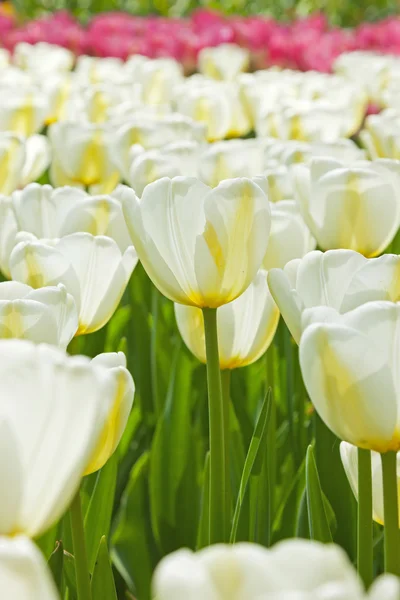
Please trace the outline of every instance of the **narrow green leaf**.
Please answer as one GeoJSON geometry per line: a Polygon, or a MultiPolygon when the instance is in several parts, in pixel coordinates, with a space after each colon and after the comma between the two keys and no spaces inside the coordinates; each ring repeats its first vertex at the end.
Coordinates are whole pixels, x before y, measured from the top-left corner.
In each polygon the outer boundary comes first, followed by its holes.
{"type": "Polygon", "coordinates": [[[243,471],[236,504],[231,531],[231,542],[235,542],[240,518],[243,505],[250,478],[252,474],[256,474],[261,472],[262,462],[264,458],[260,450],[265,448],[263,443],[265,440],[268,429],[268,424],[271,408],[270,389],[264,400],[254,431],[249,447],[243,471]]]}
{"type": "Polygon", "coordinates": [[[107,547],[106,537],[103,536],[100,542],[91,582],[92,600],[117,600],[117,596],[112,568],[107,547]]]}
{"type": "Polygon", "coordinates": [[[48,564],[51,571],[58,590],[61,591],[62,580],[63,570],[63,564],[64,554],[62,541],[57,541],[56,546],[48,561],[48,564]]]}
{"type": "Polygon", "coordinates": [[[76,581],[74,556],[70,553],[64,550],[63,565],[63,572],[66,586],[68,587],[68,600],[77,600],[77,594],[76,581]]]}
{"type": "Polygon", "coordinates": [[[57,523],[44,534],[35,540],[35,542],[42,552],[47,560],[49,559],[54,550],[56,544],[57,538],[60,534],[61,530],[59,523],[57,523]]]}
{"type": "Polygon", "coordinates": [[[334,541],[343,547],[354,561],[356,553],[356,539],[357,505],[349,484],[341,461],[339,448],[340,443],[337,437],[330,431],[317,414],[315,414],[315,457],[322,488],[336,516],[337,522],[337,530],[334,536],[334,541]]]}
{"type": "Polygon", "coordinates": [[[311,539],[326,543],[332,542],[332,537],[325,508],[325,504],[313,452],[311,444],[307,449],[306,464],[306,480],[307,500],[310,534],[311,539]]]}
{"type": "Polygon", "coordinates": [[[94,489],[85,516],[85,529],[88,559],[90,571],[92,574],[99,545],[102,536],[108,536],[110,529],[117,475],[117,456],[116,452],[98,473],[94,489]]]}
{"type": "Polygon", "coordinates": [[[141,600],[150,600],[151,580],[153,571],[160,557],[156,550],[155,541],[152,533],[149,509],[148,478],[149,466],[149,453],[144,453],[132,470],[129,483],[122,497],[120,509],[118,515],[116,528],[112,538],[111,556],[114,564],[130,589],[141,600]]]}

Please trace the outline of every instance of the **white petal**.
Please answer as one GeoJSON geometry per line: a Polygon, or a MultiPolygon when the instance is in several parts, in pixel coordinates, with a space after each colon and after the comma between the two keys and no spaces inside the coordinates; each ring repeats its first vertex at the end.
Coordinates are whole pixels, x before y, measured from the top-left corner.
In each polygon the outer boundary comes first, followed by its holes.
{"type": "Polygon", "coordinates": [[[26,155],[22,173],[21,187],[24,187],[30,183],[40,178],[49,166],[51,161],[51,153],[50,144],[47,137],[43,135],[36,134],[26,139],[25,148],[26,155]]]}

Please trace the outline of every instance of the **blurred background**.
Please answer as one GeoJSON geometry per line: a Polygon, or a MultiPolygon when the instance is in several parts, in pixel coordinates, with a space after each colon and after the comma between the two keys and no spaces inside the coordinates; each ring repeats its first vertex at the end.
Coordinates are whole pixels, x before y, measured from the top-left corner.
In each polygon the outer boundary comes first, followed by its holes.
{"type": "Polygon", "coordinates": [[[21,19],[28,19],[61,10],[68,10],[83,22],[88,21],[93,14],[105,11],[125,11],[138,15],[160,15],[174,17],[181,17],[189,14],[197,8],[205,8],[214,9],[229,14],[254,15],[261,14],[285,21],[298,17],[304,17],[316,12],[323,12],[333,26],[350,27],[358,24],[363,21],[373,21],[400,13],[400,0],[24,0],[8,0],[21,19]]]}

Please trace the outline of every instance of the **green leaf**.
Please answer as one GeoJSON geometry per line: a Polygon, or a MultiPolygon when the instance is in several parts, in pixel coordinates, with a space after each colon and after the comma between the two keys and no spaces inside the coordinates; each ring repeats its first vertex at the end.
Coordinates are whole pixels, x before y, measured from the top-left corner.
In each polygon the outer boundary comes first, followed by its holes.
{"type": "Polygon", "coordinates": [[[54,550],[49,559],[48,564],[53,576],[56,585],[58,590],[61,591],[62,580],[63,570],[63,564],[64,554],[62,541],[58,541],[54,550]]]}
{"type": "Polygon", "coordinates": [[[103,536],[100,542],[92,578],[91,582],[92,600],[117,600],[117,596],[112,569],[107,546],[106,537],[103,536]]]}
{"type": "Polygon", "coordinates": [[[307,450],[306,463],[306,480],[307,500],[310,534],[311,539],[326,543],[332,542],[332,537],[327,516],[323,494],[321,488],[317,469],[314,457],[312,446],[310,445],[307,450]]]}
{"type": "Polygon", "coordinates": [[[231,542],[236,542],[238,527],[242,509],[244,505],[244,501],[250,478],[253,475],[260,474],[265,453],[263,457],[262,451],[265,447],[264,444],[268,429],[268,422],[271,411],[271,407],[270,390],[266,396],[263,403],[249,447],[243,471],[236,504],[231,531],[231,542]]]}
{"type": "Polygon", "coordinates": [[[132,592],[142,600],[150,600],[151,580],[153,571],[158,561],[161,557],[157,552],[151,526],[149,510],[148,478],[149,466],[149,453],[145,453],[133,467],[128,485],[122,497],[120,509],[118,515],[116,528],[112,538],[112,546],[111,555],[114,564],[132,592]]]}
{"type": "Polygon", "coordinates": [[[59,533],[61,529],[58,522],[44,534],[35,540],[35,542],[42,552],[47,560],[49,559],[54,550],[59,533]]]}
{"type": "Polygon", "coordinates": [[[89,569],[92,574],[100,541],[103,536],[108,536],[110,528],[115,492],[117,473],[117,454],[115,453],[97,474],[95,486],[85,516],[85,529],[87,550],[89,569]]]}
{"type": "Polygon", "coordinates": [[[336,516],[337,522],[337,530],[334,536],[334,541],[342,546],[354,561],[356,554],[356,538],[357,506],[341,461],[339,447],[340,443],[337,437],[330,431],[317,414],[315,414],[315,457],[322,488],[336,516]]]}
{"type": "Polygon", "coordinates": [[[109,322],[106,329],[106,334],[104,352],[114,352],[119,345],[121,339],[124,337],[124,333],[131,317],[132,308],[129,304],[124,306],[119,307],[109,322]]]}
{"type": "Polygon", "coordinates": [[[199,489],[195,449],[195,436],[192,426],[192,394],[191,396],[193,363],[183,346],[179,344],[172,369],[168,393],[163,413],[158,421],[151,449],[149,481],[150,491],[150,505],[153,529],[161,551],[165,554],[183,546],[194,548],[196,543],[197,524],[200,506],[199,499],[199,489]]]}

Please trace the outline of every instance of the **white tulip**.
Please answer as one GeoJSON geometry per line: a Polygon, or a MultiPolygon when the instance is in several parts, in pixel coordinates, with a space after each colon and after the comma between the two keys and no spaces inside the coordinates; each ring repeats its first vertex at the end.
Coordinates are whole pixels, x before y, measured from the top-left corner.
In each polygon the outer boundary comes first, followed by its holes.
{"type": "Polygon", "coordinates": [[[92,360],[92,364],[100,365],[108,369],[110,376],[114,378],[116,393],[105,425],[96,447],[86,468],[85,474],[89,474],[101,469],[116,449],[124,432],[133,403],[135,388],[132,376],[126,368],[126,356],[121,352],[117,353],[104,353],[97,356],[92,360]]]}
{"type": "Polygon", "coordinates": [[[317,251],[310,252],[301,259],[295,259],[286,264],[284,269],[273,269],[269,272],[268,281],[271,293],[288,327],[297,343],[299,343],[302,331],[302,315],[306,309],[321,306],[329,307],[340,313],[344,313],[366,302],[377,300],[387,300],[395,302],[400,300],[400,257],[396,255],[386,255],[373,259],[367,259],[359,253],[348,250],[332,250],[324,253],[317,251]]]}
{"type": "Polygon", "coordinates": [[[263,267],[267,270],[274,268],[282,268],[290,261],[297,258],[301,258],[316,247],[316,242],[302,218],[298,208],[294,201],[287,200],[275,204],[271,204],[271,228],[269,241],[267,251],[263,261],[263,267]]]}
{"type": "Polygon", "coordinates": [[[11,87],[2,87],[0,95],[0,131],[5,132],[10,132],[26,136],[32,135],[36,133],[43,127],[49,108],[49,104],[47,96],[35,86],[28,87],[24,86],[19,87],[13,86],[11,87]]]}
{"type": "Polygon", "coordinates": [[[197,123],[188,117],[176,114],[161,117],[149,117],[128,122],[117,130],[112,147],[113,161],[125,181],[129,181],[131,175],[130,170],[134,160],[143,153],[143,149],[148,150],[160,148],[177,143],[205,143],[205,127],[201,123],[197,123]]]}
{"type": "MultiPolygon", "coordinates": [[[[171,58],[159,58],[157,59],[141,61],[138,77],[141,84],[143,102],[148,105],[162,105],[171,100],[174,88],[184,80],[181,63],[171,58]]],[[[130,69],[130,64],[128,60],[126,65],[126,69],[130,69]]]]}
{"type": "Polygon", "coordinates": [[[347,248],[358,251],[370,257],[380,254],[393,239],[399,227],[400,219],[400,162],[388,161],[364,162],[350,168],[336,160],[325,158],[311,160],[310,166],[296,165],[293,170],[295,195],[304,219],[322,249],[347,248]]]}
{"type": "Polygon", "coordinates": [[[69,357],[62,351],[51,346],[37,345],[25,340],[0,340],[0,410],[1,478],[7,492],[3,499],[0,517],[0,534],[13,536],[19,533],[32,537],[39,536],[60,519],[74,496],[110,413],[116,392],[116,381],[108,369],[92,363],[88,358],[80,356],[69,357]]]}
{"type": "Polygon", "coordinates": [[[12,194],[11,203],[16,222],[17,231],[28,232],[39,238],[58,238],[77,232],[87,232],[93,235],[104,235],[115,240],[122,251],[126,250],[131,243],[130,238],[123,215],[121,205],[117,199],[108,195],[91,196],[82,190],[67,186],[53,189],[50,185],[41,185],[34,183],[12,194]]]}
{"type": "Polygon", "coordinates": [[[119,181],[119,174],[112,161],[110,144],[111,132],[108,128],[96,124],[76,123],[69,121],[65,121],[52,124],[49,129],[49,138],[52,146],[53,158],[50,175],[52,182],[55,186],[70,185],[81,186],[89,186],[94,193],[109,193],[115,188],[119,181]]]}
{"type": "Polygon", "coordinates": [[[207,47],[202,49],[198,56],[198,61],[199,71],[208,77],[219,80],[233,80],[242,72],[246,71],[249,66],[250,56],[249,51],[234,44],[222,44],[216,47],[207,47]]]}
{"type": "MultiPolygon", "coordinates": [[[[244,293],[231,303],[221,306],[217,313],[219,357],[221,369],[232,369],[248,365],[254,362],[265,353],[273,339],[279,320],[279,312],[268,288],[266,271],[260,270],[253,281],[244,293]]],[[[197,307],[175,304],[175,314],[179,331],[185,343],[189,349],[201,362],[206,363],[205,335],[202,311],[197,307]]]]}
{"type": "Polygon", "coordinates": [[[1,48],[0,51],[0,67],[1,69],[5,69],[9,65],[10,61],[10,55],[9,51],[4,48],[1,48]]]}
{"type": "Polygon", "coordinates": [[[376,159],[381,158],[400,159],[400,120],[398,112],[387,110],[377,115],[371,115],[366,118],[364,128],[360,133],[360,138],[363,144],[366,148],[371,158],[376,159]]]}
{"type": "Polygon", "coordinates": [[[49,73],[70,71],[74,63],[74,54],[66,48],[59,46],[43,42],[32,44],[24,42],[19,42],[14,49],[13,60],[16,65],[34,74],[35,76],[44,77],[49,73]]]}
{"type": "Polygon", "coordinates": [[[270,209],[268,200],[262,189],[249,179],[225,180],[212,190],[201,182],[193,178],[178,177],[173,179],[165,178],[146,186],[141,200],[128,188],[121,186],[119,192],[128,228],[139,257],[150,278],[163,294],[178,303],[202,307],[215,308],[232,301],[244,292],[256,275],[266,251],[270,226],[270,209]]]}
{"type": "Polygon", "coordinates": [[[336,593],[328,596],[340,600],[361,600],[364,596],[362,588],[355,571],[343,550],[339,547],[306,540],[294,539],[284,541],[269,549],[264,548],[255,544],[241,543],[234,545],[218,545],[209,547],[194,553],[188,550],[179,550],[163,559],[155,571],[153,585],[155,596],[159,600],[286,600],[290,598],[312,600],[326,600],[328,591],[336,593]]]}
{"type": "Polygon", "coordinates": [[[3,536],[0,539],[0,596],[5,599],[22,600],[59,600],[59,596],[50,571],[43,556],[37,547],[27,538],[23,536],[19,536],[11,538],[3,536]]]}
{"type": "Polygon", "coordinates": [[[239,177],[251,177],[259,175],[264,171],[264,148],[263,143],[258,140],[250,139],[248,140],[235,140],[218,142],[211,145],[200,155],[199,162],[199,178],[212,187],[216,187],[221,180],[239,177]]]}
{"type": "Polygon", "coordinates": [[[400,303],[377,301],[368,303],[342,315],[330,309],[310,309],[307,321],[311,324],[305,328],[300,341],[300,361],[303,377],[309,396],[321,418],[332,431],[341,439],[359,447],[382,453],[400,450],[400,393],[397,360],[400,350],[400,303]]]}
{"type": "Polygon", "coordinates": [[[199,145],[195,142],[179,142],[167,145],[159,149],[138,152],[134,158],[130,167],[127,181],[139,196],[141,196],[146,185],[167,176],[171,178],[179,175],[192,176],[197,176],[199,153],[199,145]]]}
{"type": "Polygon", "coordinates": [[[125,70],[123,61],[113,57],[101,58],[85,55],[77,57],[75,72],[77,80],[85,84],[106,83],[114,84],[125,83],[130,74],[125,70]]]}
{"type": "Polygon", "coordinates": [[[12,201],[9,197],[0,195],[0,221],[1,225],[0,246],[0,268],[3,274],[7,278],[11,278],[9,266],[9,259],[12,251],[15,245],[15,240],[18,230],[16,221],[12,205],[12,201]]]}
{"type": "Polygon", "coordinates": [[[26,149],[22,138],[17,135],[9,133],[0,133],[0,193],[7,195],[16,190],[21,182],[21,173],[23,175],[24,169],[26,162],[26,149]]]}
{"type": "Polygon", "coordinates": [[[115,241],[105,236],[94,236],[88,233],[75,233],[53,241],[37,240],[32,234],[20,234],[19,241],[10,255],[10,267],[12,278],[27,284],[35,288],[62,283],[75,300],[79,315],[79,327],[76,335],[91,333],[103,327],[109,320],[118,306],[137,261],[137,254],[131,245],[122,253],[115,241]]]}
{"type": "Polygon", "coordinates": [[[61,283],[56,287],[44,287],[36,290],[27,285],[17,282],[11,281],[0,283],[0,338],[16,338],[27,339],[38,343],[42,342],[66,348],[78,329],[78,316],[75,302],[72,296],[66,292],[65,288],[61,283]]]}

